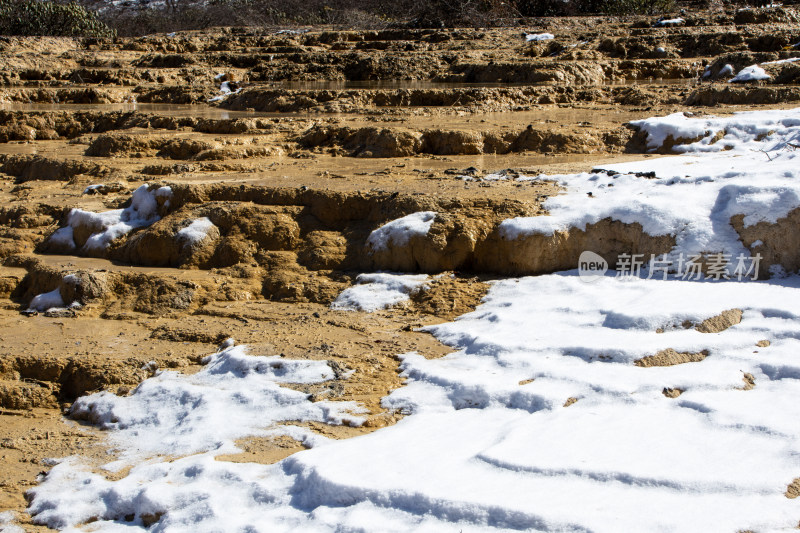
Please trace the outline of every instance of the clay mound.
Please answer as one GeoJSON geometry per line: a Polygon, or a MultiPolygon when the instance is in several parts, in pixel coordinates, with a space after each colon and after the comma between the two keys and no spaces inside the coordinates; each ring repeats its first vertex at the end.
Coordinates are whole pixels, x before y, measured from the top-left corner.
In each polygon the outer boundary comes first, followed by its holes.
{"type": "Polygon", "coordinates": [[[82,360],[78,358],[68,358],[52,356],[31,356],[5,357],[0,362],[0,407],[14,409],[28,409],[36,407],[57,407],[59,402],[68,402],[89,392],[107,388],[116,385],[135,385],[150,374],[140,368],[145,364],[146,360],[119,361],[82,360]]]}
{"type": "Polygon", "coordinates": [[[314,126],[295,140],[302,146],[308,148],[323,146],[339,146],[348,151],[350,156],[359,157],[400,157],[412,155],[419,152],[420,146],[420,137],[418,133],[371,127],[356,129],[348,127],[322,126],[314,126]]]}
{"type": "Polygon", "coordinates": [[[34,381],[0,380],[0,408],[23,410],[28,410],[41,407],[50,408],[58,408],[58,402],[53,390],[49,383],[34,381]]]}
{"type": "Polygon", "coordinates": [[[0,155],[0,172],[16,177],[18,183],[35,180],[48,180],[67,181],[79,175],[86,175],[96,177],[107,176],[111,171],[108,167],[87,161],[54,159],[37,155],[0,155]]]}
{"type": "Polygon", "coordinates": [[[511,63],[492,62],[486,63],[472,63],[464,61],[456,63],[450,67],[451,73],[438,75],[438,81],[476,83],[498,82],[507,83],[565,84],[574,85],[600,85],[605,81],[606,75],[602,66],[595,62],[577,62],[555,64],[551,62],[533,61],[522,63],[517,62],[511,63]]]}
{"type": "Polygon", "coordinates": [[[709,354],[708,350],[694,353],[690,352],[678,352],[673,349],[669,348],[658,352],[658,353],[652,356],[648,356],[634,361],[635,366],[646,368],[651,367],[659,367],[670,366],[694,362],[699,362],[706,358],[709,354]]]}
{"type": "Polygon", "coordinates": [[[510,240],[501,235],[498,230],[494,230],[487,238],[476,245],[473,268],[477,271],[516,275],[549,273],[561,270],[569,270],[576,267],[580,254],[585,250],[596,250],[613,264],[618,254],[625,253],[659,254],[666,253],[675,246],[674,236],[666,235],[653,237],[644,232],[640,224],[626,224],[610,219],[604,219],[594,224],[587,225],[584,231],[574,227],[568,231],[556,231],[553,235],[535,234],[520,237],[510,240]]]}
{"type": "Polygon", "coordinates": [[[800,497],[800,478],[795,478],[787,487],[785,494],[786,498],[793,499],[800,497]]]}
{"type": "Polygon", "coordinates": [[[738,105],[771,104],[787,103],[800,101],[800,87],[742,86],[733,87],[727,84],[723,86],[701,87],[690,94],[685,103],[690,106],[713,106],[721,104],[738,105]]]}
{"type": "Polygon", "coordinates": [[[782,267],[785,272],[795,272],[800,270],[800,237],[794,229],[800,222],[800,208],[791,210],[785,217],[778,219],[775,223],[759,222],[751,226],[744,226],[744,215],[736,215],[731,218],[731,224],[739,235],[742,242],[753,254],[760,254],[762,258],[759,265],[758,279],[766,279],[771,277],[770,267],[774,265],[782,267]]]}
{"type": "Polygon", "coordinates": [[[743,313],[741,309],[731,309],[722,312],[718,315],[709,318],[705,320],[694,328],[699,332],[704,333],[719,333],[741,322],[743,313]]]}
{"type": "Polygon", "coordinates": [[[738,24],[753,24],[776,23],[795,23],[800,21],[800,18],[796,12],[780,7],[771,7],[769,8],[756,8],[738,9],[734,17],[734,22],[738,24]]]}
{"type": "Polygon", "coordinates": [[[105,134],[97,137],[91,142],[85,152],[86,156],[107,157],[123,157],[138,153],[151,153],[155,151],[157,156],[173,159],[190,159],[202,152],[216,148],[213,144],[198,140],[150,137],[145,135],[115,134],[105,134]]]}
{"type": "Polygon", "coordinates": [[[529,127],[519,131],[480,131],[429,129],[418,131],[405,129],[365,127],[359,128],[315,125],[294,140],[301,146],[308,149],[330,147],[352,157],[401,157],[418,154],[453,155],[502,154],[521,152],[572,153],[578,154],[620,150],[628,145],[633,133],[623,126],[607,132],[600,131],[592,133],[529,127]]]}
{"type": "Polygon", "coordinates": [[[139,232],[126,241],[123,245],[111,251],[110,256],[131,264],[161,266],[184,267],[188,266],[205,267],[215,252],[216,246],[220,239],[219,229],[213,223],[199,230],[192,232],[192,225],[197,219],[181,219],[177,216],[154,223],[147,231],[139,232]]]}

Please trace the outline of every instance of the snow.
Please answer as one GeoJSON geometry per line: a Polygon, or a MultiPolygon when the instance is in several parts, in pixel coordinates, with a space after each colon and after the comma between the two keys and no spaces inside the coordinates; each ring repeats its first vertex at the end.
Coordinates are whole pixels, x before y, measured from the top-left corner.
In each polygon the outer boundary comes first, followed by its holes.
{"type": "Polygon", "coordinates": [[[57,288],[52,291],[34,296],[29,305],[29,309],[43,312],[53,308],[62,308],[65,304],[60,294],[60,290],[57,288]]]}
{"type": "Polygon", "coordinates": [[[343,310],[372,312],[381,309],[385,309],[409,300],[410,294],[417,290],[425,289],[425,284],[430,278],[424,274],[412,274],[372,273],[358,275],[356,279],[357,284],[343,291],[330,306],[334,309],[343,310]]]}
{"type": "Polygon", "coordinates": [[[436,213],[432,211],[425,211],[421,212],[417,212],[389,222],[375,230],[371,233],[367,240],[367,245],[374,251],[379,251],[386,250],[391,245],[401,247],[406,245],[412,237],[427,235],[435,219],[436,213]]]}
{"type": "Polygon", "coordinates": [[[761,222],[773,223],[800,205],[800,154],[791,147],[800,143],[800,109],[738,113],[725,117],[688,117],[681,113],[631,123],[647,133],[648,146],[654,150],[671,138],[686,141],[672,148],[683,155],[604,166],[605,171],[567,175],[523,177],[517,179],[546,179],[558,182],[569,193],[549,198],[544,204],[549,216],[513,218],[503,221],[499,227],[502,237],[512,240],[536,234],[550,235],[572,227],[584,228],[608,217],[628,224],[639,223],[648,235],[675,235],[677,243],[671,254],[695,255],[701,252],[747,253],[730,223],[731,216],[743,214],[745,227],[761,222]],[[642,172],[654,172],[655,178],[642,177],[642,172]]]}
{"type": "Polygon", "coordinates": [[[550,40],[554,39],[554,35],[549,33],[543,33],[539,34],[526,34],[525,37],[527,42],[532,42],[539,41],[550,40]]]}
{"type": "MultiPolygon", "coordinates": [[[[443,358],[414,352],[397,355],[405,384],[382,399],[383,407],[406,415],[394,425],[347,440],[330,440],[290,421],[360,424],[357,403],[309,400],[307,395],[280,383],[316,383],[334,377],[326,362],[248,355],[244,346],[230,346],[208,357],[197,375],[160,371],[124,398],[102,392],[78,399],[71,411],[107,430],[116,458],[100,470],[78,456],[61,460],[29,494],[34,521],[56,528],[104,532],[275,531],[487,532],[512,531],[790,531],[797,525],[800,500],[785,497],[786,486],[800,474],[800,358],[800,276],[784,274],[768,281],[688,281],[615,277],[613,270],[587,284],[575,271],[492,282],[480,306],[455,320],[421,328],[454,350],[443,358]],[[219,461],[219,455],[238,451],[233,441],[248,436],[290,435],[311,447],[272,465],[219,461]],[[639,367],[635,362],[664,350],[709,354],[701,361],[668,366],[639,367]],[[717,333],[703,333],[691,326],[731,309],[742,310],[741,322],[717,333]]],[[[746,224],[775,219],[800,202],[796,156],[788,143],[799,144],[800,110],[741,113],[722,118],[675,115],[638,121],[654,149],[672,136],[683,155],[614,165],[601,172],[524,179],[556,179],[568,192],[547,201],[548,221],[539,226],[531,219],[510,219],[506,231],[547,231],[609,217],[639,222],[656,233],[677,232],[678,250],[742,246],[729,231],[731,213],[744,213],[746,224]]],[[[408,276],[377,273],[360,276],[357,287],[375,284],[410,293],[408,276]]]]}
{"type": "Polygon", "coordinates": [[[767,65],[786,64],[795,62],[800,61],[800,58],[794,57],[796,58],[790,58],[779,60],[772,61],[761,63],[761,65],[767,65]]]}
{"type": "Polygon", "coordinates": [[[183,241],[186,246],[192,246],[201,242],[208,236],[208,232],[212,230],[215,226],[207,217],[203,217],[194,220],[186,227],[178,231],[176,235],[179,240],[183,241]]]}
{"type": "Polygon", "coordinates": [[[0,513],[0,532],[5,533],[24,533],[25,530],[21,527],[15,524],[15,518],[14,514],[10,511],[4,511],[0,513]]]}
{"type": "MultiPolygon", "coordinates": [[[[208,501],[223,498],[227,503],[221,510],[236,510],[236,501],[249,502],[255,499],[270,502],[269,495],[247,479],[256,478],[264,467],[218,462],[213,457],[239,451],[232,441],[247,436],[289,435],[309,446],[326,445],[329,439],[300,426],[279,424],[291,421],[311,421],[358,426],[363,420],[357,415],[362,409],[353,402],[310,402],[306,394],[279,385],[283,383],[315,383],[332,379],[335,375],[325,361],[298,360],[248,355],[244,346],[227,348],[204,359],[205,368],[194,375],[184,375],[174,371],[164,371],[145,381],[126,398],[103,392],[80,398],[72,406],[70,415],[88,419],[109,432],[109,443],[119,449],[119,459],[104,466],[104,470],[115,471],[136,464],[127,475],[115,482],[93,472],[76,457],[58,462],[43,484],[32,491],[36,500],[30,509],[37,517],[37,522],[60,528],[75,525],[95,517],[101,517],[100,530],[115,530],[115,523],[103,523],[135,512],[138,526],[142,526],[141,516],[169,509],[170,519],[176,514],[178,522],[187,518],[181,507],[188,507],[193,521],[209,516],[208,501]],[[75,490],[62,491],[63,487],[73,485],[75,490]],[[173,461],[169,457],[187,456],[173,461]]],[[[196,530],[184,523],[185,530],[196,530]]]]}
{"type": "Polygon", "coordinates": [[[158,198],[165,198],[164,205],[168,207],[172,192],[171,187],[162,187],[154,189],[147,185],[143,185],[132,193],[131,204],[128,208],[96,213],[78,209],[72,209],[68,217],[66,226],[58,230],[50,237],[49,242],[71,250],[77,250],[77,246],[74,240],[74,230],[83,227],[91,228],[92,233],[80,250],[84,252],[100,251],[106,248],[115,240],[125,235],[134,229],[148,226],[160,219],[158,212],[158,198]]]}
{"type": "MultiPolygon", "coordinates": [[[[407,384],[384,399],[384,406],[410,414],[393,426],[357,438],[325,443],[269,466],[214,461],[215,454],[230,449],[217,442],[259,428],[273,420],[316,415],[313,404],[294,397],[265,406],[254,399],[275,395],[269,361],[224,361],[222,353],[211,357],[222,367],[194,380],[166,372],[146,381],[128,399],[100,393],[79,401],[79,410],[92,403],[114,442],[126,453],[162,452],[179,458],[142,461],[118,481],[109,481],[72,458],[59,463],[31,494],[35,521],[57,527],[76,525],[95,515],[94,531],[144,531],[143,515],[160,515],[156,531],[327,531],[362,530],[401,531],[501,531],[525,529],[551,531],[719,531],[791,529],[797,522],[798,504],[782,494],[800,468],[800,429],[795,422],[800,414],[800,367],[795,356],[800,344],[800,278],[768,282],[726,283],[648,280],[624,281],[609,275],[592,284],[583,283],[574,272],[494,282],[481,307],[453,322],[425,328],[456,351],[438,360],[411,353],[400,356],[407,384]],[[711,351],[704,361],[668,367],[639,368],[632,361],[670,346],[679,351],[711,351]],[[706,334],[679,326],[686,320],[700,321],[731,307],[744,310],[742,322],[718,334],[706,334]],[[756,388],[742,391],[744,372],[754,375],[756,388]],[[665,386],[685,390],[674,400],[661,394],[665,386]],[[772,341],[770,348],[756,349],[755,342],[766,337],[772,341]],[[213,398],[224,392],[226,409],[213,398]],[[176,385],[201,387],[202,395],[176,385]],[[564,408],[569,397],[579,401],[564,408]]],[[[300,376],[317,377],[318,368],[303,368],[300,376]]]]}
{"type": "MultiPolygon", "coordinates": [[[[228,347],[206,358],[204,368],[196,374],[186,376],[174,371],[164,371],[145,381],[128,397],[120,397],[108,392],[102,392],[78,399],[71,408],[71,416],[90,420],[105,430],[114,429],[113,442],[134,449],[128,454],[149,456],[159,454],[188,454],[229,447],[232,441],[243,436],[266,434],[264,428],[281,420],[312,420],[339,423],[346,421],[358,426],[360,419],[347,412],[358,408],[354,403],[309,402],[306,394],[280,387],[278,383],[313,383],[333,379],[333,372],[325,361],[286,360],[278,356],[249,356],[244,346],[228,347]]],[[[280,429],[272,429],[269,434],[281,434],[280,429]]]]}
{"type": "Polygon", "coordinates": [[[656,22],[656,26],[667,26],[680,25],[685,23],[685,20],[682,18],[676,18],[672,19],[666,19],[660,20],[656,22]]]}
{"type": "MultiPolygon", "coordinates": [[[[208,100],[208,102],[216,102],[221,101],[227,98],[228,96],[237,94],[241,91],[241,87],[236,89],[235,91],[231,89],[230,83],[227,81],[223,81],[220,85],[220,95],[219,95],[208,100]]],[[[216,77],[215,80],[220,78],[216,77]]]]}
{"type": "Polygon", "coordinates": [[[751,66],[743,68],[736,76],[728,81],[731,83],[755,81],[770,79],[770,75],[765,72],[764,69],[757,65],[751,65],[751,66]]]}
{"type": "Polygon", "coordinates": [[[727,64],[723,66],[723,67],[719,72],[719,76],[732,76],[734,73],[734,69],[732,65],[728,64],[727,64]]]}

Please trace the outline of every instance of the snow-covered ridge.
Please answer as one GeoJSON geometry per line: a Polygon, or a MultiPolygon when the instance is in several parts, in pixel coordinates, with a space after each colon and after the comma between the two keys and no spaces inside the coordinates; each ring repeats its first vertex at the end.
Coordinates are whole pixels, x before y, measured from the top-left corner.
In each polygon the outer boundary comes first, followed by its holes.
{"type": "Polygon", "coordinates": [[[663,117],[631,122],[646,134],[648,148],[654,150],[668,143],[676,143],[671,150],[685,155],[604,166],[603,171],[577,174],[517,178],[554,180],[567,190],[565,194],[549,198],[543,206],[550,212],[548,216],[513,218],[500,223],[501,236],[511,240],[535,234],[549,235],[575,227],[580,229],[606,218],[629,224],[639,223],[648,235],[675,235],[677,243],[673,254],[723,253],[734,254],[747,253],[729,220],[735,215],[744,215],[744,226],[750,226],[762,221],[773,223],[800,205],[800,109],[738,113],[725,117],[696,117],[678,113],[663,117]]]}
{"type": "Polygon", "coordinates": [[[79,250],[85,253],[100,252],[108,247],[113,241],[137,228],[148,226],[161,219],[158,213],[160,203],[168,208],[172,193],[171,187],[154,187],[147,185],[142,185],[132,193],[130,207],[98,213],[86,211],[81,209],[71,209],[66,226],[56,231],[49,239],[49,244],[63,251],[79,250]],[[76,242],[75,235],[76,230],[89,235],[84,242],[76,242]]]}
{"type": "Polygon", "coordinates": [[[373,251],[382,251],[388,249],[391,245],[399,247],[405,246],[409,242],[412,237],[426,235],[430,229],[435,219],[436,213],[432,211],[424,211],[410,214],[406,216],[391,221],[378,228],[371,233],[367,240],[367,246],[373,251]]]}

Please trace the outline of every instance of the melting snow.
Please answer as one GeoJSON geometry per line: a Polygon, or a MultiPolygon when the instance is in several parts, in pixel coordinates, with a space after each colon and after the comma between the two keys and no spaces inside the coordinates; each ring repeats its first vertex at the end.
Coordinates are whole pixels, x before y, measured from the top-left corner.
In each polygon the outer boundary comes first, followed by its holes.
{"type": "Polygon", "coordinates": [[[36,295],[31,301],[29,305],[29,309],[43,312],[53,308],[62,308],[65,304],[58,288],[49,292],[36,295]]]}
{"type": "Polygon", "coordinates": [[[705,251],[723,252],[736,255],[746,252],[729,221],[734,214],[743,214],[745,227],[762,221],[773,222],[800,205],[800,155],[792,146],[800,143],[800,109],[738,113],[728,117],[688,117],[680,112],[664,117],[631,122],[647,133],[648,145],[653,148],[659,147],[670,138],[687,140],[673,149],[686,155],[605,166],[605,171],[568,175],[524,177],[518,179],[547,179],[556,181],[570,193],[549,198],[544,205],[549,212],[548,216],[514,218],[501,222],[500,233],[508,239],[539,233],[547,235],[572,227],[584,228],[607,217],[627,223],[640,223],[649,235],[675,234],[677,241],[673,254],[693,255],[705,251]],[[642,176],[642,172],[654,172],[651,179],[642,176]]]}
{"type": "Polygon", "coordinates": [[[424,288],[429,278],[426,274],[416,274],[408,275],[385,273],[374,273],[370,274],[360,274],[357,278],[357,285],[344,290],[330,306],[334,309],[372,312],[377,310],[388,308],[407,300],[412,292],[424,288]]]}
{"type": "Polygon", "coordinates": [[[751,66],[743,68],[736,76],[728,81],[731,83],[755,81],[770,79],[770,75],[765,72],[764,69],[757,65],[751,65],[751,66]]]}
{"type": "Polygon", "coordinates": [[[672,19],[666,19],[660,20],[656,22],[656,26],[667,26],[680,25],[685,23],[685,20],[682,18],[676,18],[672,19]]]}
{"type": "Polygon", "coordinates": [[[167,198],[163,203],[168,206],[172,193],[171,187],[163,187],[153,190],[147,185],[143,185],[132,193],[131,204],[128,208],[97,213],[76,209],[71,210],[65,227],[58,229],[49,239],[51,243],[60,245],[71,250],[78,249],[74,240],[74,230],[81,227],[89,227],[92,233],[80,250],[86,252],[103,249],[116,239],[137,228],[148,226],[160,219],[157,211],[158,205],[157,197],[167,198]]]}
{"type": "Polygon", "coordinates": [[[430,229],[435,219],[436,213],[432,211],[425,211],[423,212],[417,212],[389,222],[375,230],[371,233],[367,240],[367,245],[374,251],[386,250],[390,244],[396,246],[405,246],[413,236],[425,236],[430,229]]]}
{"type": "MultiPolygon", "coordinates": [[[[452,322],[424,328],[455,351],[435,360],[413,352],[399,356],[406,384],[383,399],[383,406],[408,414],[395,425],[349,440],[329,441],[295,426],[273,424],[291,419],[359,423],[356,406],[345,402],[310,402],[304,393],[277,386],[282,382],[315,382],[333,377],[323,362],[247,356],[242,347],[229,347],[209,357],[203,370],[192,377],[165,371],[142,383],[128,398],[101,392],[76,401],[72,410],[107,429],[121,459],[105,466],[112,471],[137,462],[125,475],[113,482],[72,457],[60,462],[30,494],[34,521],[58,528],[76,527],[92,518],[91,531],[489,531],[773,531],[794,529],[800,514],[800,500],[784,497],[787,485],[800,475],[800,358],[800,276],[754,282],[622,279],[609,274],[587,284],[575,271],[494,282],[480,307],[452,322]],[[216,461],[215,456],[236,451],[233,439],[278,433],[319,445],[269,466],[216,461]],[[634,361],[668,348],[689,353],[708,351],[704,360],[672,366],[641,368],[634,361]],[[717,333],[702,333],[691,326],[729,309],[741,309],[741,322],[717,333]]],[[[710,245],[737,246],[726,226],[732,213],[744,213],[748,224],[772,219],[800,204],[794,149],[800,134],[800,110],[736,114],[725,118],[691,118],[676,115],[638,122],[655,148],[671,135],[684,155],[613,166],[604,172],[552,177],[568,187],[567,194],[548,200],[549,218],[509,220],[505,230],[545,232],[568,225],[582,225],[606,216],[643,223],[648,231],[678,233],[678,248],[687,250],[710,245]]],[[[372,232],[377,244],[428,231],[435,214],[414,213],[372,232]]],[[[362,280],[406,290],[398,275],[372,274],[362,280]]]]}
{"type": "Polygon", "coordinates": [[[190,246],[198,243],[204,240],[208,236],[208,232],[212,230],[215,226],[206,216],[193,221],[186,227],[178,231],[177,234],[178,239],[183,241],[186,245],[190,246]]]}

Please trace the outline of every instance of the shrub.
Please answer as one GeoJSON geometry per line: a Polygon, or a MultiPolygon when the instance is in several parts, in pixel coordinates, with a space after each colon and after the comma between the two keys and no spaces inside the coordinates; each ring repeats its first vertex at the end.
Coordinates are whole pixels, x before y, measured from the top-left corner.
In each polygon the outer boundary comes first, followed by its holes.
{"type": "Polygon", "coordinates": [[[674,8],[674,0],[518,0],[516,5],[519,12],[524,16],[535,17],[595,14],[618,15],[650,15],[669,11],[674,8]]]}
{"type": "Polygon", "coordinates": [[[95,13],[75,3],[60,3],[43,0],[0,0],[0,34],[9,35],[40,36],[57,36],[107,38],[112,38],[116,35],[109,27],[100,21],[95,13]]]}
{"type": "Polygon", "coordinates": [[[674,0],[583,0],[585,5],[581,11],[585,11],[613,15],[652,15],[669,11],[674,8],[674,0]]]}

